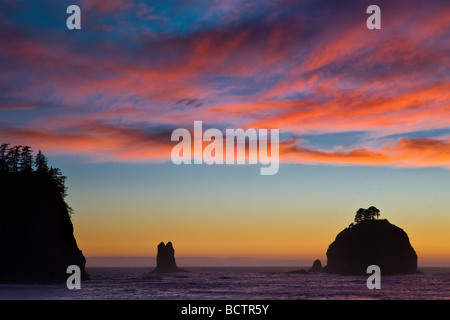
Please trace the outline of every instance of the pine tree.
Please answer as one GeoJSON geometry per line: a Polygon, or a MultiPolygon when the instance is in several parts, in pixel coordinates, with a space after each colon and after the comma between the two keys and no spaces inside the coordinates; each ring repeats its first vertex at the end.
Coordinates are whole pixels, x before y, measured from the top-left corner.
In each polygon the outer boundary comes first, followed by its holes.
{"type": "Polygon", "coordinates": [[[47,159],[43,153],[39,150],[35,157],[34,164],[37,172],[46,173],[48,173],[49,169],[47,163],[47,159]]]}
{"type": "Polygon", "coordinates": [[[30,146],[23,146],[20,155],[19,159],[20,171],[23,172],[32,172],[33,170],[32,166],[33,162],[33,158],[32,151],[30,146]]]}
{"type": "Polygon", "coordinates": [[[0,173],[9,171],[8,168],[7,153],[9,145],[5,143],[0,145],[0,173]]]}
{"type": "Polygon", "coordinates": [[[15,146],[11,148],[8,150],[7,159],[7,164],[10,172],[16,173],[19,172],[19,162],[21,151],[22,146],[18,145],[20,146],[15,146]]]}
{"type": "Polygon", "coordinates": [[[67,189],[65,185],[65,182],[67,177],[62,175],[61,171],[59,168],[55,168],[51,167],[48,172],[51,180],[53,184],[63,198],[67,197],[67,192],[66,194],[67,189]]]}

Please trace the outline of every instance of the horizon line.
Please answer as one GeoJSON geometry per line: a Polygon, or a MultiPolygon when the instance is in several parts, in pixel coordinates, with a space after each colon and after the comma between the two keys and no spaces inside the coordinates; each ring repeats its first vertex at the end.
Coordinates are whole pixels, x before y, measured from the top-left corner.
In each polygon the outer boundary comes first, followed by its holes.
{"type": "MultiPolygon", "coordinates": [[[[290,259],[268,258],[234,257],[227,257],[223,258],[219,257],[197,256],[191,257],[184,256],[182,257],[176,257],[176,262],[179,267],[281,267],[310,268],[315,259],[290,259]]],[[[86,267],[156,267],[156,256],[86,256],[86,267]]],[[[418,268],[429,267],[450,267],[450,261],[442,261],[440,262],[426,262],[418,265],[418,268]]],[[[327,263],[327,260],[323,260],[319,259],[324,267],[327,263]]]]}

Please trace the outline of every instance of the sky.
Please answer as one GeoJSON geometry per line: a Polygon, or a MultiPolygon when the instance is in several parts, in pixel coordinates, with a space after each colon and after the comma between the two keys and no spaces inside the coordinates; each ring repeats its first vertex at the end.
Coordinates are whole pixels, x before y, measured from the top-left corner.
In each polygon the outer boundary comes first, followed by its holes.
{"type": "Polygon", "coordinates": [[[88,257],[125,256],[155,256],[157,243],[172,241],[178,257],[243,258],[311,264],[316,257],[326,262],[326,249],[340,231],[352,222],[356,211],[373,205],[380,209],[382,216],[406,231],[419,257],[419,265],[450,265],[450,32],[449,1],[376,1],[381,10],[381,30],[369,30],[366,26],[368,1],[244,1],[230,0],[158,1],[93,0],[47,1],[5,1],[0,4],[0,143],[27,145],[44,152],[53,166],[59,167],[68,178],[68,202],[75,212],[72,219],[79,248],[88,257]],[[172,132],[179,127],[192,131],[194,121],[202,121],[204,128],[280,129],[280,169],[275,176],[260,176],[259,165],[176,165],[171,162],[172,132]],[[81,30],[68,30],[66,8],[74,3],[81,8],[81,30]]]}

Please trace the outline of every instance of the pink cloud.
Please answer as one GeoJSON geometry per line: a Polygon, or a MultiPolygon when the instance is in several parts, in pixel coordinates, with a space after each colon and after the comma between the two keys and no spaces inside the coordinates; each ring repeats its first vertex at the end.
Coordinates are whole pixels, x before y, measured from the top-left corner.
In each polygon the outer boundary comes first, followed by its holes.
{"type": "MultiPolygon", "coordinates": [[[[384,141],[374,149],[371,139],[416,131],[448,128],[450,116],[450,88],[446,73],[449,62],[448,45],[440,41],[450,26],[444,10],[432,6],[420,11],[410,9],[387,11],[383,19],[386,30],[374,33],[358,25],[359,21],[348,20],[348,13],[336,12],[334,28],[321,26],[303,14],[277,16],[278,11],[289,10],[291,2],[264,4],[270,11],[252,20],[238,23],[245,14],[259,12],[253,1],[248,1],[244,9],[236,1],[216,2],[201,19],[211,18],[220,11],[230,16],[215,27],[199,28],[184,35],[174,33],[131,36],[119,46],[114,32],[107,33],[110,38],[87,41],[85,47],[73,40],[53,41],[18,30],[4,21],[2,32],[9,41],[0,45],[5,62],[0,78],[5,87],[0,96],[0,111],[22,111],[31,113],[24,124],[15,119],[2,119],[3,137],[12,141],[24,139],[46,146],[55,152],[70,153],[70,149],[103,159],[106,154],[114,159],[167,159],[170,152],[170,137],[148,134],[140,129],[129,130],[149,126],[183,127],[191,125],[195,119],[211,125],[259,128],[278,128],[283,133],[296,137],[306,134],[336,133],[354,131],[367,131],[368,140],[359,144],[355,142],[350,151],[313,150],[284,142],[286,161],[400,165],[412,165],[412,156],[425,165],[445,165],[446,157],[437,154],[436,146],[429,141],[430,149],[422,148],[419,142],[410,140],[384,141]],[[153,153],[125,149],[125,145],[139,143],[154,149],[153,153]],[[53,112],[39,112],[42,106],[46,108],[53,112]],[[421,150],[430,156],[419,157],[421,150]]],[[[137,3],[120,0],[98,1],[84,0],[82,6],[100,16],[118,11],[128,12],[137,3]]],[[[156,12],[150,9],[141,14],[150,17],[156,12]]]]}

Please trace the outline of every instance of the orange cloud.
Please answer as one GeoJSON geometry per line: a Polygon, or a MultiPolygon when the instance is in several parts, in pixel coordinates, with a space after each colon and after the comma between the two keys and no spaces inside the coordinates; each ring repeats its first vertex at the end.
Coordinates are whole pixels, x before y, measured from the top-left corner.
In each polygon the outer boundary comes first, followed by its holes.
{"type": "Polygon", "coordinates": [[[322,163],[348,165],[346,164],[391,166],[402,167],[439,167],[450,168],[450,138],[444,139],[437,139],[423,138],[409,139],[401,138],[393,146],[384,146],[375,150],[371,150],[363,147],[359,147],[348,151],[324,151],[312,150],[301,147],[293,141],[283,143],[280,147],[280,160],[293,163],[322,163]]]}

